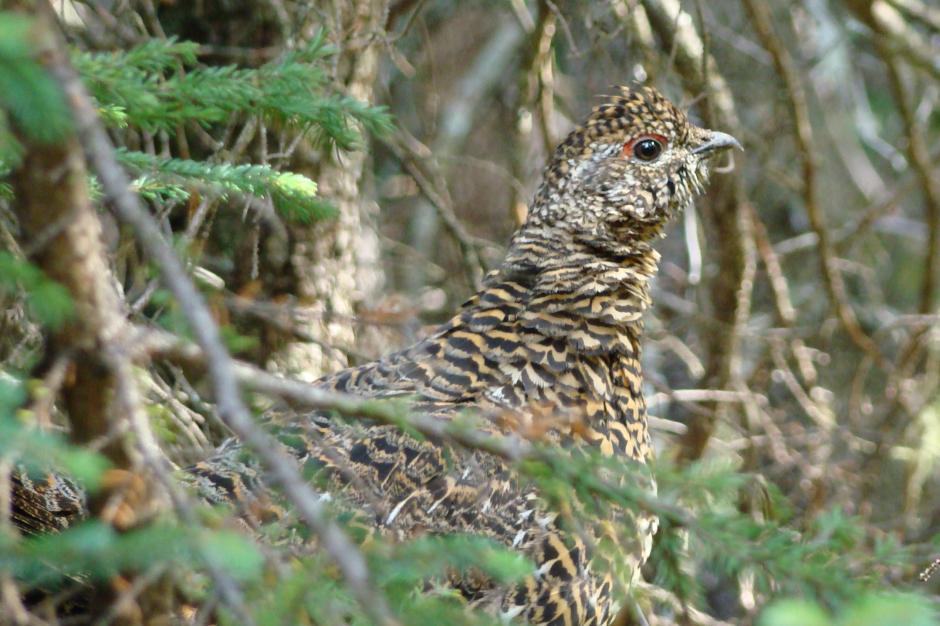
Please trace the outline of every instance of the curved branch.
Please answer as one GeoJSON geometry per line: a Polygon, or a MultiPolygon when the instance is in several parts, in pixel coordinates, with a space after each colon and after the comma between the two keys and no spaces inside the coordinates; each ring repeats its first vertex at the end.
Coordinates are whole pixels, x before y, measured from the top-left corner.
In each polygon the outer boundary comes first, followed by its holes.
{"type": "Polygon", "coordinates": [[[853,343],[876,360],[880,364],[885,365],[886,361],[876,344],[862,329],[848,299],[844,282],[841,274],[836,266],[835,257],[818,200],[817,183],[818,165],[814,156],[812,128],[806,95],[789,54],[774,32],[767,6],[755,0],[742,0],[747,13],[762,44],[771,56],[773,63],[786,91],[790,113],[795,126],[795,141],[802,164],[803,186],[803,201],[812,228],[817,238],[817,246],[825,288],[840,321],[853,343]]]}

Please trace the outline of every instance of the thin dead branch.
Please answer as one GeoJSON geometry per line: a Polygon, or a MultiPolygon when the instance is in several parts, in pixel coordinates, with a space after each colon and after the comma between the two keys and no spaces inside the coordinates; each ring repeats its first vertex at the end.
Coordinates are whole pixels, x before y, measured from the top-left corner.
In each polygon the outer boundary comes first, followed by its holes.
{"type": "MultiPolygon", "coordinates": [[[[733,388],[739,365],[740,337],[750,315],[752,292],[756,261],[742,177],[737,171],[729,175],[728,183],[713,192],[703,214],[712,232],[720,234],[722,245],[717,248],[718,268],[716,277],[709,282],[711,305],[720,332],[707,334],[706,379],[711,387],[722,389],[733,388]]],[[[677,0],[643,0],[642,4],[649,19],[651,30],[656,33],[664,48],[670,49],[687,93],[704,96],[705,123],[711,127],[742,136],[731,90],[712,57],[707,54],[700,34],[696,31],[692,17],[684,11],[677,0]]],[[[699,458],[704,452],[724,408],[717,407],[711,418],[694,420],[682,440],[678,458],[687,461],[699,458]]]]}
{"type": "MultiPolygon", "coordinates": [[[[284,400],[293,405],[334,412],[349,418],[377,422],[416,432],[432,440],[450,442],[468,449],[483,451],[515,464],[528,460],[536,460],[555,463],[552,452],[517,434],[493,435],[462,420],[448,421],[410,409],[407,404],[361,397],[318,387],[298,381],[279,377],[247,363],[232,361],[234,375],[245,388],[284,400]]],[[[138,328],[135,344],[138,358],[166,359],[196,370],[211,365],[202,347],[165,332],[151,329],[138,328]]],[[[681,507],[658,499],[653,495],[641,490],[631,494],[643,509],[667,516],[679,525],[697,527],[694,516],[681,507]]],[[[604,483],[605,488],[618,489],[614,485],[604,483]]],[[[695,389],[691,396],[698,396],[700,391],[695,389]]]]}
{"type": "Polygon", "coordinates": [[[771,56],[774,66],[786,92],[789,111],[795,126],[794,136],[802,165],[803,201],[812,229],[817,238],[818,254],[826,290],[839,319],[852,341],[884,367],[888,367],[886,360],[877,345],[862,329],[848,299],[843,278],[836,265],[834,255],[818,198],[817,183],[818,165],[816,161],[812,130],[805,91],[788,52],[774,32],[767,5],[753,0],[742,0],[747,13],[764,47],[771,56]]]}
{"type": "Polygon", "coordinates": [[[926,128],[918,121],[911,103],[911,96],[904,82],[896,57],[880,40],[876,40],[876,49],[885,66],[892,97],[902,120],[906,141],[908,160],[918,179],[924,202],[924,210],[927,227],[927,242],[920,298],[919,313],[926,314],[932,312],[936,298],[936,293],[940,260],[940,186],[933,172],[933,166],[926,142],[926,128]]]}

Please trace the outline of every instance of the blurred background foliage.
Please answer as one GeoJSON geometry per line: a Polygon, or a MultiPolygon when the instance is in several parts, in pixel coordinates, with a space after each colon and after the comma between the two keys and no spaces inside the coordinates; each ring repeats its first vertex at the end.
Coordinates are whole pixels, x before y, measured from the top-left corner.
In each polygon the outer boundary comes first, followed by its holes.
{"type": "MultiPolygon", "coordinates": [[[[656,509],[664,520],[636,600],[650,624],[871,625],[936,623],[938,579],[917,578],[940,553],[940,298],[940,9],[918,0],[691,1],[666,0],[554,1],[355,0],[351,2],[78,0],[54,3],[78,70],[129,174],[208,300],[232,352],[247,362],[306,379],[386,353],[448,317],[498,261],[510,234],[523,217],[549,151],[603,94],[624,83],[651,83],[682,104],[699,123],[737,135],[747,150],[714,177],[713,188],[658,246],[663,259],[647,321],[644,366],[661,493],[654,503],[627,492],[607,496],[656,509]]],[[[300,531],[294,518],[266,530],[268,542],[232,528],[226,514],[196,505],[198,524],[169,515],[125,534],[93,521],[54,535],[20,538],[2,521],[0,560],[3,620],[53,620],[36,589],[71,589],[133,569],[145,586],[170,573],[184,593],[174,599],[195,620],[242,621],[207,571],[218,565],[232,576],[257,623],[369,623],[341,578],[318,554],[294,556],[285,538],[300,531]]],[[[58,469],[94,490],[110,461],[64,441],[53,349],[45,337],[77,314],[65,291],[42,274],[19,244],[10,177],[24,151],[12,128],[38,141],[55,142],[71,130],[66,102],[36,53],[32,19],[3,12],[0,23],[0,473],[8,486],[11,468],[58,469]]],[[[473,566],[509,581],[523,572],[512,554],[464,537],[395,544],[368,541],[364,548],[376,581],[406,623],[477,623],[447,594],[415,594],[434,573],[473,566]]],[[[157,363],[136,374],[164,454],[179,467],[204,457],[228,435],[197,376],[170,363],[157,363]]],[[[130,320],[187,335],[178,309],[129,233],[111,218],[93,171],[88,181],[130,320]]],[[[551,493],[593,488],[584,478],[598,469],[542,459],[526,470],[551,493]]]]}

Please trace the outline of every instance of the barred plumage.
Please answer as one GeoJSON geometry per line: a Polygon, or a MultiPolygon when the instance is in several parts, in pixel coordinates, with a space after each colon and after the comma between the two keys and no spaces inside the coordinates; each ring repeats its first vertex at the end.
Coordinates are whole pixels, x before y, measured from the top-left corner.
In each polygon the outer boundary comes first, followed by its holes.
{"type": "MultiPolygon", "coordinates": [[[[600,106],[555,150],[524,225],[515,233],[502,266],[485,277],[484,288],[465,303],[455,316],[423,341],[380,360],[327,377],[315,384],[368,398],[413,397],[416,408],[447,420],[470,408],[488,418],[493,433],[529,424],[560,443],[596,446],[604,455],[618,455],[643,464],[650,455],[640,364],[642,313],[650,305],[647,284],[657,268],[658,255],[651,246],[671,216],[691,201],[707,180],[706,158],[715,150],[735,145],[731,137],[692,126],[684,114],[653,89],[625,89],[600,106]],[[624,150],[645,136],[660,144],[661,154],[647,162],[624,150]]],[[[366,513],[380,531],[401,539],[422,533],[470,532],[487,536],[526,553],[535,563],[535,574],[518,587],[502,590],[479,578],[457,576],[451,581],[471,602],[533,625],[593,626],[611,621],[612,578],[592,565],[591,547],[578,535],[564,530],[533,489],[520,481],[502,461],[484,453],[448,450],[436,443],[417,440],[388,425],[360,428],[338,425],[322,417],[310,416],[316,432],[303,452],[334,472],[332,487],[366,513]]],[[[630,571],[619,573],[629,580],[648,555],[656,523],[650,516],[617,512],[615,537],[630,571]]]]}
{"type": "MultiPolygon", "coordinates": [[[[327,376],[315,385],[371,398],[412,397],[416,409],[449,420],[469,409],[485,418],[493,434],[522,428],[564,445],[596,447],[601,453],[645,464],[650,455],[640,361],[641,314],[650,305],[647,283],[656,270],[658,257],[652,245],[670,218],[688,204],[708,179],[707,157],[737,143],[727,135],[698,128],[656,90],[623,88],[601,105],[554,151],[525,222],[513,237],[503,264],[485,278],[484,286],[447,322],[422,341],[378,361],[327,376]]],[[[479,576],[455,574],[449,582],[471,603],[531,625],[604,626],[613,618],[612,593],[616,581],[628,586],[649,553],[656,520],[647,515],[618,511],[583,535],[568,531],[531,485],[519,479],[505,462],[484,452],[452,449],[438,442],[416,439],[389,425],[351,426],[319,414],[291,415],[274,419],[294,434],[288,447],[299,457],[325,469],[330,489],[362,514],[377,531],[400,540],[424,533],[468,532],[484,535],[529,555],[536,569],[528,579],[512,588],[501,588],[479,576]],[[593,564],[592,538],[613,537],[627,567],[608,571],[593,564]]],[[[190,477],[211,500],[254,504],[265,498],[260,480],[240,458],[236,444],[190,469],[190,477]]]]}

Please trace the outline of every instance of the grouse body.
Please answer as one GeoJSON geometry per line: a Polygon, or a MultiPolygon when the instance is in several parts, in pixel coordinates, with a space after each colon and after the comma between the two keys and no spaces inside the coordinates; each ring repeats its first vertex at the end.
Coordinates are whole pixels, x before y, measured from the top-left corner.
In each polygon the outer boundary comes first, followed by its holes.
{"type": "MultiPolygon", "coordinates": [[[[504,263],[485,278],[483,289],[467,301],[452,318],[421,342],[376,361],[326,377],[315,385],[370,398],[408,397],[417,409],[450,420],[469,411],[485,418],[493,434],[542,426],[551,440],[567,445],[595,447],[603,454],[643,464],[651,456],[639,359],[642,313],[649,306],[648,282],[657,269],[658,253],[651,247],[670,218],[701,192],[708,178],[707,161],[715,152],[738,144],[731,136],[693,126],[684,114],[653,88],[625,89],[601,105],[554,151],[523,226],[513,235],[504,263]]],[[[568,530],[555,512],[547,509],[534,488],[519,480],[506,463],[486,453],[451,449],[440,443],[416,439],[391,426],[351,427],[318,415],[309,415],[307,424],[313,429],[301,454],[313,457],[332,472],[332,488],[366,514],[380,532],[402,539],[424,533],[466,532],[487,536],[528,555],[536,569],[523,583],[505,589],[471,576],[450,581],[470,602],[531,625],[592,626],[610,623],[615,582],[627,586],[648,556],[657,521],[648,515],[619,511],[586,536],[568,530]],[[621,568],[596,568],[590,539],[606,532],[620,548],[621,568]],[[613,580],[612,570],[627,580],[613,580]]],[[[210,461],[193,469],[206,487],[224,501],[251,488],[218,489],[217,464],[210,461]]]]}
{"type": "MultiPolygon", "coordinates": [[[[418,410],[446,420],[473,413],[497,436],[511,430],[540,434],[549,441],[644,465],[651,453],[642,385],[640,346],[643,312],[649,305],[648,282],[657,269],[658,255],[652,246],[671,217],[691,202],[707,183],[709,156],[738,143],[728,135],[699,128],[655,89],[625,87],[601,104],[554,151],[524,223],[513,236],[504,263],[485,278],[483,288],[424,340],[379,360],[325,377],[314,385],[369,398],[405,398],[418,410]]],[[[453,448],[442,442],[415,438],[390,425],[351,425],[317,413],[279,418],[304,434],[293,452],[325,469],[330,491],[365,517],[378,533],[400,540],[428,533],[466,532],[489,537],[530,557],[535,569],[523,582],[505,588],[478,576],[455,573],[450,582],[469,602],[518,623],[545,626],[602,626],[613,620],[616,590],[627,588],[648,556],[657,522],[647,514],[616,511],[590,529],[574,532],[505,461],[484,452],[453,448]],[[620,567],[599,567],[594,544],[602,537],[614,538],[620,567]]],[[[261,488],[229,445],[212,458],[189,469],[190,475],[210,501],[238,502],[261,488]]]]}

